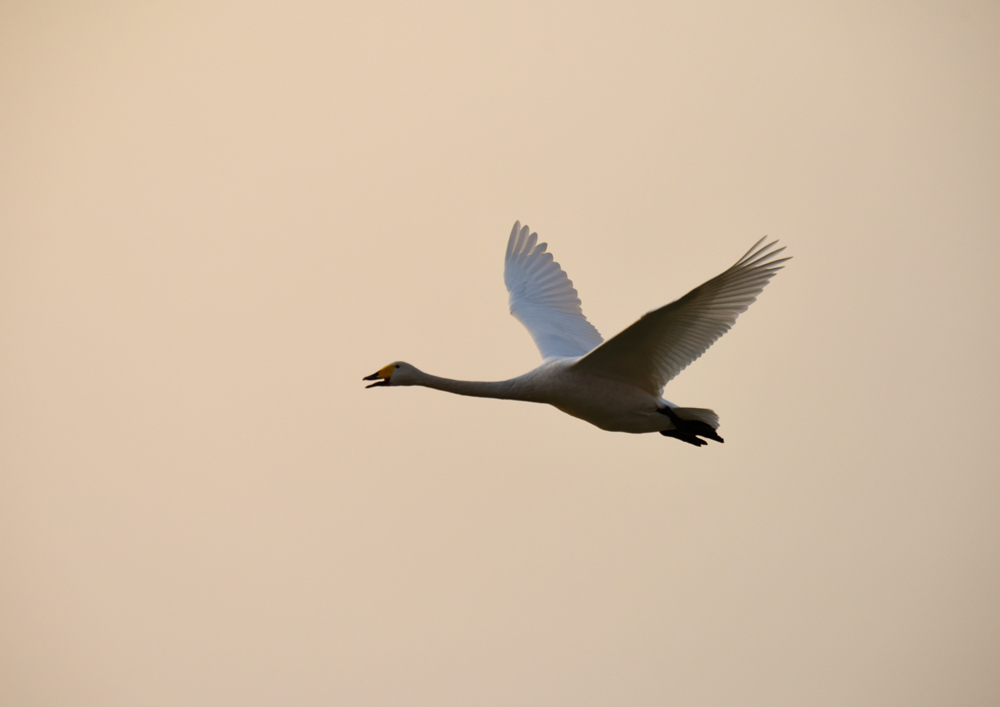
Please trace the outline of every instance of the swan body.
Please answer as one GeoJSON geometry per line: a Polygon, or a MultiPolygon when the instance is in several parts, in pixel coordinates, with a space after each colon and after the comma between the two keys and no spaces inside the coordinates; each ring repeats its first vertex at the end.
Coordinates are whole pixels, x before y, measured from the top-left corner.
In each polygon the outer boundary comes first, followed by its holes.
{"type": "Polygon", "coordinates": [[[393,362],[363,380],[377,381],[368,386],[421,386],[467,396],[517,400],[547,404],[605,430],[633,433],[659,432],[697,446],[706,445],[705,438],[721,442],[718,416],[709,409],[679,407],[660,396],[666,383],[697,358],[734,323],[788,258],[776,258],[784,249],[761,240],[731,268],[672,303],[650,312],[606,343],[583,314],[577,293],[568,277],[528,227],[515,223],[508,243],[504,277],[510,296],[510,312],[527,328],[544,360],[540,366],[518,377],[497,382],[461,381],[430,375],[403,361],[393,362]]]}

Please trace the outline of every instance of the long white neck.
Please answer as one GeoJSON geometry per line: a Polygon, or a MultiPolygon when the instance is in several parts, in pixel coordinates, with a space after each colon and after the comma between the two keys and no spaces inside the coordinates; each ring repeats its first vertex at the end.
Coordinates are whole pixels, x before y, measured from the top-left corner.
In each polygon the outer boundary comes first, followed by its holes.
{"type": "Polygon", "coordinates": [[[538,401],[531,386],[526,384],[522,377],[501,381],[493,382],[463,381],[440,377],[421,372],[412,384],[461,395],[486,398],[506,399],[528,401],[538,401]]]}

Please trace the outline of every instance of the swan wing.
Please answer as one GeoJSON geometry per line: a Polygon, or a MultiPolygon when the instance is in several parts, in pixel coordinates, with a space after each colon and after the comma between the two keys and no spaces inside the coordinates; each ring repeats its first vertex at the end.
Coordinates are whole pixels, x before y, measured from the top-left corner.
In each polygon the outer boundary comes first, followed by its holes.
{"type": "Polygon", "coordinates": [[[538,235],[515,221],[509,240],[506,253],[504,279],[509,295],[510,312],[528,331],[544,359],[552,357],[580,357],[601,344],[603,340],[596,328],[583,315],[578,294],[568,277],[550,253],[546,252],[547,243],[538,243],[538,235]]]}
{"type": "Polygon", "coordinates": [[[699,357],[720,337],[730,329],[738,316],[752,304],[768,282],[789,258],[776,258],[785,248],[775,248],[777,241],[764,244],[766,237],[759,241],[732,267],[672,303],[648,313],[620,333],[592,351],[574,365],[575,369],[630,384],[658,396],[668,382],[699,357]]]}

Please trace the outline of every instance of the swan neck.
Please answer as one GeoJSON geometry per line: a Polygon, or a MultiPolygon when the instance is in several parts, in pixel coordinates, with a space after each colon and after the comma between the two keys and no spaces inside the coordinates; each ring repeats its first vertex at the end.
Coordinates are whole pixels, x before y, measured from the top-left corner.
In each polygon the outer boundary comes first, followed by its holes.
{"type": "Polygon", "coordinates": [[[492,382],[474,381],[464,381],[445,378],[424,373],[416,384],[426,387],[461,395],[486,398],[509,399],[527,400],[517,383],[516,379],[492,382]]]}

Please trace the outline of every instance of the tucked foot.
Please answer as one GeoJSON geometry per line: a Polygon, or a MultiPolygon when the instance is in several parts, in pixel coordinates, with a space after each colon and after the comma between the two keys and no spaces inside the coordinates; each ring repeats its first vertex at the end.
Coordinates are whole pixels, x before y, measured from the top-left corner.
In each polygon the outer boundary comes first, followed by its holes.
{"type": "Polygon", "coordinates": [[[706,441],[699,437],[704,437],[721,443],[725,442],[712,427],[706,423],[699,420],[687,420],[680,417],[668,406],[657,410],[658,412],[665,415],[669,418],[676,429],[661,431],[662,435],[676,438],[693,445],[698,446],[707,445],[706,441]]]}
{"type": "Polygon", "coordinates": [[[664,431],[660,431],[660,434],[665,436],[672,437],[696,446],[708,445],[706,441],[692,434],[688,434],[677,430],[666,430],[664,431]]]}

